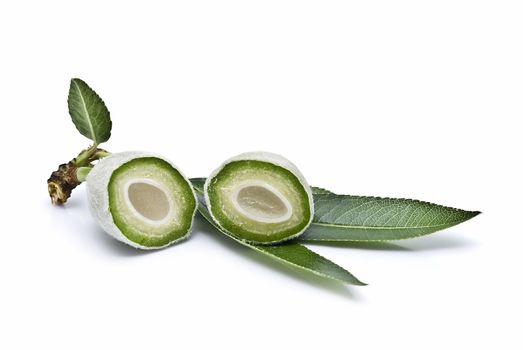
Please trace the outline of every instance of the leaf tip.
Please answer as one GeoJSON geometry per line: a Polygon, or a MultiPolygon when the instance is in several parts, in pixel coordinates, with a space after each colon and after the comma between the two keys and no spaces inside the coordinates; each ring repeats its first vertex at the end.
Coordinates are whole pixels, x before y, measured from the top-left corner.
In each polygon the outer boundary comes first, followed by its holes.
{"type": "Polygon", "coordinates": [[[471,219],[483,213],[480,211],[469,211],[469,216],[467,220],[471,219]]]}
{"type": "Polygon", "coordinates": [[[341,280],[337,280],[351,285],[360,286],[367,286],[368,284],[362,281],[355,276],[351,274],[350,273],[350,278],[341,280]]]}
{"type": "Polygon", "coordinates": [[[82,79],[78,78],[71,78],[70,80],[70,84],[72,84],[81,83],[86,84],[82,79]]]}

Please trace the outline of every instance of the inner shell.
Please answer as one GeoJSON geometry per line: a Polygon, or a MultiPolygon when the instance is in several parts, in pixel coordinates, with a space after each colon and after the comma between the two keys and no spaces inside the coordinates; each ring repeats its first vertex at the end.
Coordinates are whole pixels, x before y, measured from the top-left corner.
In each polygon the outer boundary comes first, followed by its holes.
{"type": "Polygon", "coordinates": [[[137,212],[149,220],[159,221],[165,218],[169,212],[170,206],[168,199],[163,190],[151,184],[140,182],[129,184],[128,191],[128,196],[131,203],[137,212]]]}
{"type": "Polygon", "coordinates": [[[238,204],[244,213],[253,220],[268,221],[274,222],[281,221],[288,219],[289,210],[283,201],[274,193],[268,189],[261,186],[252,185],[241,188],[237,193],[236,200],[238,204]]]}

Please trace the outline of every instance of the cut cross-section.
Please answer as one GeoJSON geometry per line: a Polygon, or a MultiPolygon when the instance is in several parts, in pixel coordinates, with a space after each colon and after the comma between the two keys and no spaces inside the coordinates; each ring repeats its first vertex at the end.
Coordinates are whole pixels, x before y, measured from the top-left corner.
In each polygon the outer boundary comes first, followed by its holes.
{"type": "Polygon", "coordinates": [[[239,155],[228,160],[208,177],[205,186],[205,195],[206,203],[213,218],[219,226],[235,237],[250,243],[267,244],[280,242],[299,236],[309,225],[313,216],[313,204],[311,190],[304,177],[294,164],[279,155],[265,152],[253,152],[239,155]]]}
{"type": "Polygon", "coordinates": [[[190,232],[197,204],[195,194],[189,181],[174,165],[164,158],[146,153],[132,152],[125,152],[111,155],[101,160],[91,171],[87,178],[87,190],[91,212],[105,231],[117,239],[138,248],[147,249],[155,249],[167,246],[187,237],[190,232]]]}

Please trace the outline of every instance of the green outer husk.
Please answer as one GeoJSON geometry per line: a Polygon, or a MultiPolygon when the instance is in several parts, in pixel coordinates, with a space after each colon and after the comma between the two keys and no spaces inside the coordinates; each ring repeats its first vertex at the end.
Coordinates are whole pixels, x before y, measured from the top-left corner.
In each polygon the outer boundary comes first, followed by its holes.
{"type": "Polygon", "coordinates": [[[220,227],[236,238],[252,243],[265,244],[279,243],[295,236],[300,233],[309,225],[311,218],[311,210],[307,193],[303,185],[296,176],[290,171],[278,165],[272,163],[256,160],[238,160],[226,164],[210,181],[207,190],[207,195],[210,202],[210,210],[213,217],[220,227]],[[221,182],[234,175],[235,171],[241,171],[246,169],[250,170],[255,169],[261,171],[278,173],[283,177],[289,180],[295,191],[299,193],[299,201],[300,207],[294,209],[299,209],[304,216],[298,224],[283,230],[279,229],[280,223],[271,224],[271,223],[264,224],[268,233],[261,234],[238,224],[234,221],[228,218],[222,210],[222,204],[220,196],[216,193],[221,182]]]}
{"type": "Polygon", "coordinates": [[[109,196],[109,208],[115,224],[120,230],[122,234],[132,241],[142,246],[151,248],[158,247],[162,247],[187,235],[192,225],[193,215],[195,208],[197,204],[190,186],[186,181],[182,174],[169,163],[162,159],[154,157],[139,157],[131,160],[121,165],[112,173],[108,186],[109,196]],[[113,186],[114,181],[119,175],[124,174],[129,169],[134,166],[137,162],[151,166],[167,172],[172,176],[172,180],[176,182],[178,185],[185,186],[183,195],[187,205],[183,208],[184,212],[179,221],[184,223],[180,228],[172,230],[161,236],[154,236],[141,233],[133,227],[127,224],[125,218],[121,217],[116,205],[113,200],[120,189],[113,186]]]}

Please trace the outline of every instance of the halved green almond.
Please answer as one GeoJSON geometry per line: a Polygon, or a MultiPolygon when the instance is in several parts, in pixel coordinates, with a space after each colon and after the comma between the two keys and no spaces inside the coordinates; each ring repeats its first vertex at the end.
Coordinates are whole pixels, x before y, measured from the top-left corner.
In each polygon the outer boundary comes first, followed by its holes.
{"type": "Polygon", "coordinates": [[[111,155],[99,161],[87,176],[87,192],[89,205],[92,215],[106,232],[115,238],[134,247],[144,249],[156,249],[165,247],[189,236],[197,206],[195,193],[188,179],[178,170],[176,166],[166,159],[156,155],[140,152],[124,152],[111,155]]]}
{"type": "Polygon", "coordinates": [[[207,178],[204,188],[206,204],[212,217],[221,228],[237,238],[247,242],[261,244],[268,244],[280,242],[296,237],[305,231],[312,221],[314,208],[311,189],[304,177],[295,165],[285,158],[276,154],[265,152],[252,152],[241,154],[226,161],[207,178]]]}

